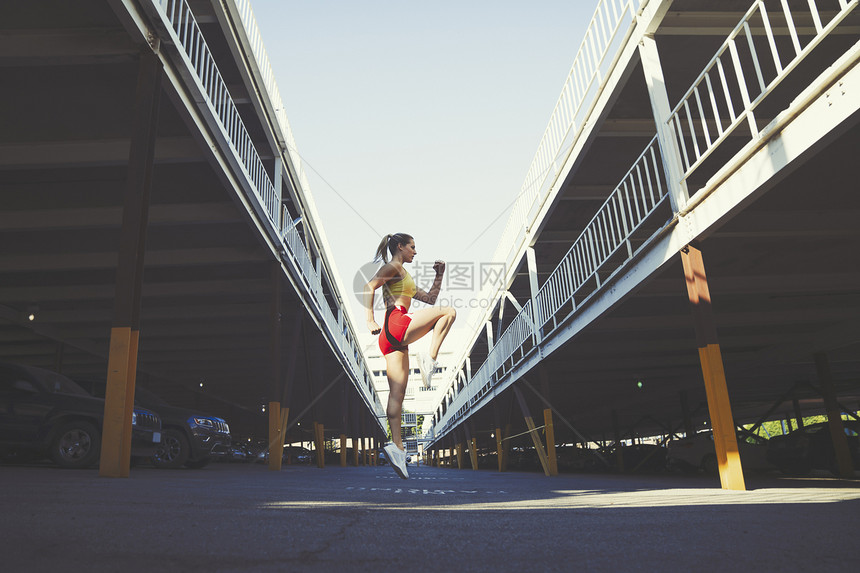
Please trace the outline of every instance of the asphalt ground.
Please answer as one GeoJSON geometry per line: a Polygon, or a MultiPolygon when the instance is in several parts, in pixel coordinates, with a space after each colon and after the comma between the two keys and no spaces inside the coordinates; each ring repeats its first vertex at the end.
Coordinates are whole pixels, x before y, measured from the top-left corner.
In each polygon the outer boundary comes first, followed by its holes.
{"type": "Polygon", "coordinates": [[[820,478],[783,480],[772,475],[747,477],[748,492],[723,491],[714,476],[568,474],[549,479],[541,474],[410,467],[410,480],[400,480],[389,467],[334,467],[286,466],[278,473],[256,464],[213,464],[201,470],[160,470],[135,467],[127,479],[100,478],[95,470],[64,470],[42,465],[0,467],[0,572],[44,571],[400,571],[727,571],[860,571],[860,481],[820,478]]]}

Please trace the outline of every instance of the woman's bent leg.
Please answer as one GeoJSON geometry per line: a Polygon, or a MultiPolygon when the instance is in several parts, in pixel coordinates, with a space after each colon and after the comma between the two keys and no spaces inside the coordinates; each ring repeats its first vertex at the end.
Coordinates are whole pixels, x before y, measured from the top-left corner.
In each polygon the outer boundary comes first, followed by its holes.
{"type": "Polygon", "coordinates": [[[432,330],[433,334],[430,349],[430,358],[436,359],[442,342],[447,334],[456,317],[456,310],[451,307],[434,307],[420,310],[414,313],[403,339],[403,344],[410,344],[421,338],[432,330]]]}
{"type": "Polygon", "coordinates": [[[391,432],[392,441],[399,449],[404,450],[401,434],[401,420],[402,406],[408,381],[409,367],[408,351],[397,350],[385,355],[387,370],[387,376],[390,390],[386,412],[391,432]]]}

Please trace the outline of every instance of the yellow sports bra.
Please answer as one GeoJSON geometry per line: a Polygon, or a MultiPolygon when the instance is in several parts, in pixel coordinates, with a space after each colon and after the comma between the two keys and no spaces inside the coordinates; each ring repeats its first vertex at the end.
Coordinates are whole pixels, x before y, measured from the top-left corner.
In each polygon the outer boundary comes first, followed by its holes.
{"type": "Polygon", "coordinates": [[[397,281],[389,281],[383,284],[383,289],[384,293],[393,298],[404,296],[411,298],[417,293],[417,288],[410,274],[404,269],[403,272],[403,277],[397,281]]]}

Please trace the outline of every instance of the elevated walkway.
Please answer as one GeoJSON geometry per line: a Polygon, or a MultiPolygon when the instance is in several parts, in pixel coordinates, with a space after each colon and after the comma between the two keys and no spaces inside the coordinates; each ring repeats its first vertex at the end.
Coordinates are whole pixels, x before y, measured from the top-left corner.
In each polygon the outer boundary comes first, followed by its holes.
{"type": "Polygon", "coordinates": [[[311,421],[329,434],[383,439],[382,408],[349,320],[342,311],[342,291],[278,91],[248,1],[110,0],[76,3],[42,0],[5,2],[0,7],[0,65],[4,76],[0,101],[0,359],[56,369],[71,377],[108,378],[108,403],[117,427],[105,427],[105,439],[123,436],[130,426],[129,398],[138,382],[169,400],[224,416],[237,436],[274,434],[274,440],[309,440],[311,421]],[[292,415],[268,416],[289,408],[292,415]]]}
{"type": "MultiPolygon", "coordinates": [[[[809,380],[833,388],[832,395],[854,405],[859,395],[860,355],[855,325],[860,306],[860,276],[853,262],[858,251],[856,182],[860,110],[860,32],[857,2],[600,1],[495,255],[508,271],[503,288],[482,295],[496,302],[474,326],[473,342],[463,351],[434,416],[435,448],[448,451],[477,437],[482,448],[503,448],[489,438],[529,431],[530,412],[553,411],[545,420],[559,444],[671,434],[681,425],[689,432],[707,425],[734,437],[734,422],[752,421],[797,380],[809,380]]],[[[838,415],[820,401],[811,400],[805,407],[838,415]]]]}

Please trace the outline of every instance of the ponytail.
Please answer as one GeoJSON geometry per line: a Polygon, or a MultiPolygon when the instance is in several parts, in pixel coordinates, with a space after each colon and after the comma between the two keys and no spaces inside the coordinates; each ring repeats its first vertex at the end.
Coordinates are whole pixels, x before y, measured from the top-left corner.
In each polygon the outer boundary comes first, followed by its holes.
{"type": "Polygon", "coordinates": [[[388,252],[393,256],[397,251],[397,247],[402,244],[408,244],[414,237],[404,233],[398,233],[396,234],[388,234],[384,236],[378,247],[374,258],[374,262],[388,262],[388,252]]]}

